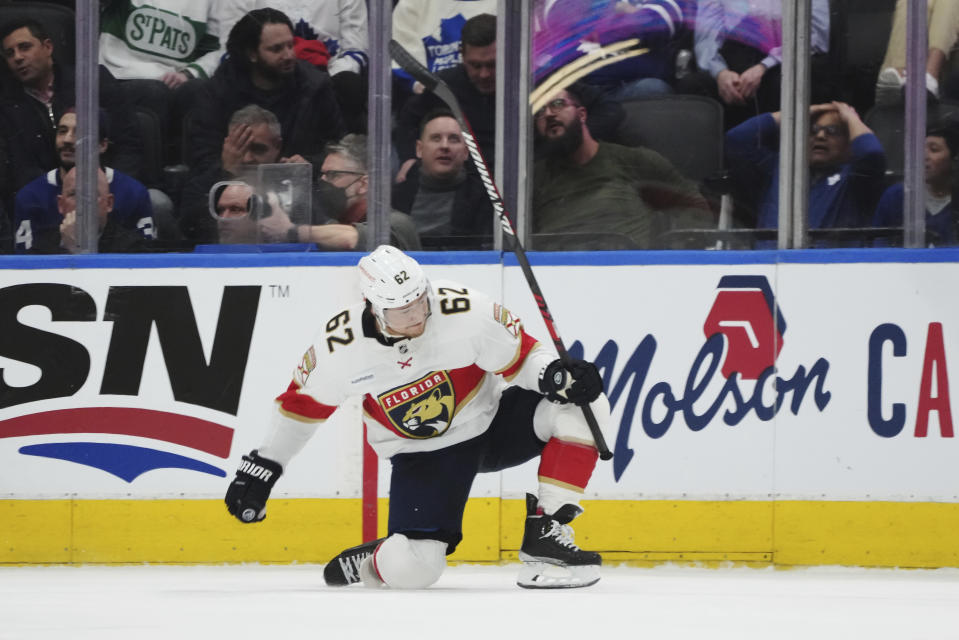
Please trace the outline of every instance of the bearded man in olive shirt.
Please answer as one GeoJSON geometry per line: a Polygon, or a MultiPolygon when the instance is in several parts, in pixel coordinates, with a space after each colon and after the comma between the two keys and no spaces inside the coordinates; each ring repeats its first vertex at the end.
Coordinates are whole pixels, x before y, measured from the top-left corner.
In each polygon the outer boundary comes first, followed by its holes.
{"type": "Polygon", "coordinates": [[[639,249],[657,248],[657,237],[670,229],[715,227],[712,212],[695,184],[683,176],[669,161],[650,149],[595,141],[586,125],[587,111],[582,98],[583,92],[573,85],[555,96],[534,118],[540,148],[534,170],[533,193],[533,225],[535,233],[616,233],[629,239],[639,249]]]}

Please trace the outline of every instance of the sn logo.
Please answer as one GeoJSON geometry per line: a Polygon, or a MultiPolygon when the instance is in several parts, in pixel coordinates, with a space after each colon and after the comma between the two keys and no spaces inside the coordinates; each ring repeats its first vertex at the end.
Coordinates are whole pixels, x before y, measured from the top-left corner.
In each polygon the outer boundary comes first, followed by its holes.
{"type": "MultiPolygon", "coordinates": [[[[205,356],[188,290],[185,286],[114,286],[109,289],[101,320],[113,325],[99,394],[138,396],[151,332],[157,333],[175,400],[233,414],[237,412],[260,296],[260,286],[225,286],[209,361],[205,356]]],[[[86,383],[91,367],[91,352],[86,346],[68,337],[22,324],[17,318],[21,309],[34,305],[48,308],[53,322],[93,322],[98,320],[97,304],[91,295],[79,287],[57,283],[34,283],[0,288],[0,356],[36,366],[42,372],[39,380],[28,386],[11,386],[5,381],[0,367],[0,409],[39,400],[72,396],[86,383]]]]}

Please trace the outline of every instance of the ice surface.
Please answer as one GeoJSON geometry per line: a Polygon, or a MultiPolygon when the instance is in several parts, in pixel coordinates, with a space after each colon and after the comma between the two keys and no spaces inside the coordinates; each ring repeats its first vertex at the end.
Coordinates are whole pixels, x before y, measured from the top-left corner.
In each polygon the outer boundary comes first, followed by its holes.
{"type": "Polygon", "coordinates": [[[321,565],[228,566],[0,567],[0,638],[17,640],[189,638],[321,638],[325,639],[374,638],[429,640],[433,638],[503,640],[549,637],[564,640],[761,638],[765,639],[864,638],[870,640],[959,638],[959,569],[905,570],[818,568],[785,570],[741,568],[712,569],[672,566],[650,568],[604,567],[601,581],[591,588],[532,591],[514,586],[519,565],[491,566],[467,565],[449,567],[438,583],[428,590],[408,592],[368,589],[358,586],[336,589],[324,586],[321,565]]]}

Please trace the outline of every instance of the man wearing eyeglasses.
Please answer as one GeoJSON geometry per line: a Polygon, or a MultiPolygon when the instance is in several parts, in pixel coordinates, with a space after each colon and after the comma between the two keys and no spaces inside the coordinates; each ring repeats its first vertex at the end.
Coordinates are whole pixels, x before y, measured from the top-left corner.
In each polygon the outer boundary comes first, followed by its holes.
{"type": "MultiPolygon", "coordinates": [[[[313,243],[324,250],[352,250],[365,247],[368,230],[367,224],[369,179],[367,168],[367,137],[360,134],[349,134],[338,142],[327,146],[325,158],[321,167],[320,178],[315,194],[321,209],[330,220],[325,223],[315,219],[312,224],[295,224],[281,208],[271,203],[272,215],[259,219],[259,231],[265,237],[274,241],[313,243]]],[[[392,210],[389,216],[391,235],[390,244],[402,250],[419,250],[422,246],[411,216],[392,210]]]]}
{"type": "MultiPolygon", "coordinates": [[[[878,139],[849,104],[832,102],[810,106],[809,164],[810,178],[808,229],[855,228],[867,226],[883,189],[886,163],[884,151],[878,139]]],[[[779,138],[780,112],[760,114],[727,131],[725,142],[726,164],[737,190],[737,212],[755,202],[756,227],[760,229],[775,229],[778,225],[779,138]]],[[[830,241],[829,246],[837,246],[837,241],[830,241]]]]}
{"type": "Polygon", "coordinates": [[[595,233],[615,234],[622,240],[615,245],[601,248],[631,248],[642,249],[658,247],[660,233],[677,228],[701,228],[714,226],[708,205],[695,184],[683,176],[666,158],[649,149],[596,141],[587,125],[587,109],[583,98],[589,96],[590,88],[578,83],[558,93],[534,117],[538,143],[533,185],[533,227],[536,234],[556,234],[562,245],[555,248],[574,249],[595,246],[595,233]]]}

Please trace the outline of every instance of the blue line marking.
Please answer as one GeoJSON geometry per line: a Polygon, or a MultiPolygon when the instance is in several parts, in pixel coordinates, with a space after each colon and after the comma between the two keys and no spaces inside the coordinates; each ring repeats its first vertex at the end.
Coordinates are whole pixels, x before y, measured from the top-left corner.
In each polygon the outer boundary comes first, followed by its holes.
{"type": "MultiPolygon", "coordinates": [[[[739,265],[895,263],[942,263],[959,262],[959,247],[930,249],[881,248],[730,251],[643,251],[531,252],[527,254],[530,264],[536,266],[631,266],[660,265],[739,265]]],[[[205,268],[320,267],[355,266],[365,252],[278,251],[251,250],[243,253],[233,246],[229,251],[182,253],[61,255],[0,255],[0,269],[21,270],[60,269],[155,269],[192,267],[205,268]]],[[[438,265],[503,264],[507,266],[519,266],[512,252],[482,251],[429,252],[410,252],[421,264],[438,265]]]]}

